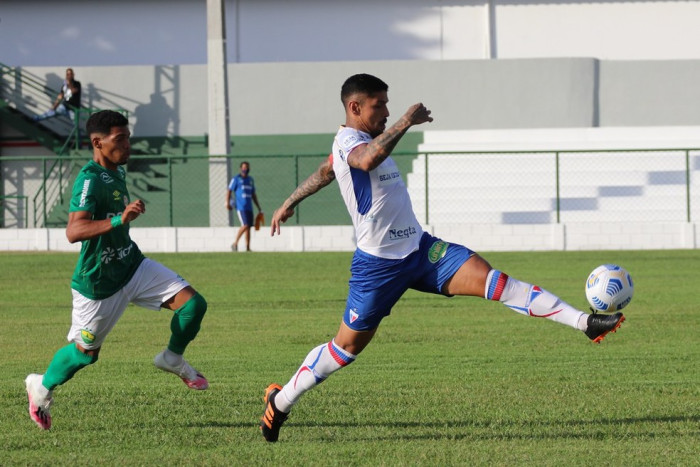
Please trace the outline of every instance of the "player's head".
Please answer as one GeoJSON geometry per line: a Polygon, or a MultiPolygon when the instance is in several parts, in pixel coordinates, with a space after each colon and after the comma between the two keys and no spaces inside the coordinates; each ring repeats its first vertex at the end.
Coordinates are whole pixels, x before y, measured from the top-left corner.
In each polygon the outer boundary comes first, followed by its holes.
{"type": "Polygon", "coordinates": [[[129,140],[130,134],[128,127],[128,120],[121,113],[110,110],[104,110],[92,114],[88,119],[86,123],[86,129],[93,147],[97,162],[109,168],[126,163],[130,155],[130,144],[129,140]]]}
{"type": "Polygon", "coordinates": [[[368,133],[375,138],[384,131],[389,113],[387,105],[388,101],[388,85],[377,77],[367,74],[358,74],[350,77],[346,80],[341,89],[341,99],[346,112],[346,125],[368,133]]]}
{"type": "Polygon", "coordinates": [[[66,80],[71,81],[74,79],[74,70],[71,68],[67,68],[66,70],[65,77],[66,75],[66,80]]]}
{"type": "Polygon", "coordinates": [[[250,170],[250,165],[247,161],[243,161],[240,165],[240,171],[241,175],[246,176],[247,176],[250,170]]]}
{"type": "Polygon", "coordinates": [[[128,120],[121,113],[110,110],[104,110],[91,114],[86,123],[86,128],[88,135],[97,134],[105,135],[110,133],[112,127],[128,127],[128,120]]]}
{"type": "Polygon", "coordinates": [[[380,79],[372,75],[366,74],[356,74],[347,79],[342,86],[341,91],[341,101],[345,107],[353,95],[371,96],[381,92],[388,92],[388,85],[380,79]]]}

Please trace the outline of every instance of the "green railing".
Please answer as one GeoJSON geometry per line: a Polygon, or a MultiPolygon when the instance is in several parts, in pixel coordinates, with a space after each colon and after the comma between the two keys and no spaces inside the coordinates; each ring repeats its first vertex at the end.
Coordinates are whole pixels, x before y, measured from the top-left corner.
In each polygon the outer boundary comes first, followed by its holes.
{"type": "MultiPolygon", "coordinates": [[[[38,225],[39,215],[43,220],[42,225],[47,225],[47,213],[55,204],[50,206],[47,203],[49,199],[57,199],[54,197],[47,197],[47,193],[55,193],[58,195],[57,204],[64,203],[63,195],[68,186],[65,184],[70,182],[70,178],[64,178],[64,163],[68,162],[69,172],[73,166],[71,162],[59,157],[53,163],[48,169],[44,167],[44,177],[41,186],[33,198],[34,214],[34,224],[38,225]]],[[[82,117],[87,116],[102,109],[90,108],[75,109],[75,117],[72,129],[64,144],[58,152],[57,156],[63,156],[68,153],[68,148],[73,144],[76,151],[80,150],[83,143],[81,136],[82,117]]],[[[115,109],[119,111],[128,119],[128,111],[121,109],[115,109]]]]}
{"type": "Polygon", "coordinates": [[[28,196],[22,195],[0,195],[0,228],[13,227],[6,224],[8,218],[14,218],[15,227],[27,227],[28,205],[28,196]],[[15,203],[14,215],[10,216],[6,216],[6,211],[13,211],[11,207],[7,206],[7,200],[16,200],[15,203]]]}
{"type": "MultiPolygon", "coordinates": [[[[641,150],[549,151],[434,152],[426,154],[398,153],[393,155],[410,193],[418,220],[425,225],[453,223],[484,224],[526,224],[658,222],[697,222],[700,218],[700,149],[663,149],[641,150]]],[[[210,191],[221,193],[220,215],[227,216],[224,204],[226,186],[209,187],[210,167],[208,155],[167,156],[133,155],[127,165],[127,183],[132,199],[144,199],[148,214],[139,219],[139,226],[209,227],[210,191]]],[[[28,172],[35,174],[37,187],[17,194],[33,196],[33,226],[60,225],[66,221],[71,187],[79,168],[90,158],[86,155],[81,157],[39,158],[3,158],[0,162],[18,164],[11,172],[23,174],[25,184],[28,172]]],[[[222,179],[229,180],[243,159],[250,162],[259,200],[268,217],[299,184],[326,158],[328,154],[266,155],[246,155],[228,156],[229,164],[216,169],[228,171],[222,179]]],[[[287,225],[349,225],[350,220],[337,188],[328,187],[300,204],[287,225]]]]}
{"type": "MultiPolygon", "coordinates": [[[[40,105],[44,108],[49,108],[60,93],[60,90],[53,89],[36,77],[20,68],[11,67],[0,62],[0,83],[4,84],[0,92],[0,97],[12,105],[19,112],[26,116],[30,116],[25,106],[27,102],[34,102],[36,106],[40,105]]],[[[70,148],[78,150],[85,141],[81,141],[81,131],[88,116],[101,108],[75,107],[71,106],[70,110],[74,111],[74,118],[69,122],[70,118],[57,118],[51,120],[65,122],[65,124],[51,130],[66,133],[63,147],[56,151],[57,155],[62,155],[67,153],[70,148]]],[[[112,110],[119,111],[128,118],[128,111],[121,108],[116,108],[112,110]]]]}

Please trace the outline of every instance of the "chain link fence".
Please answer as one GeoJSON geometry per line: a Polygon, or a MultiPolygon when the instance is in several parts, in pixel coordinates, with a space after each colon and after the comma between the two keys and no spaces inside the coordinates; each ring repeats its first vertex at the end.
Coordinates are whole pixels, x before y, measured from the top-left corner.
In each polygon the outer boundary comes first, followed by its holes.
{"type": "Polygon", "coordinates": [[[700,150],[587,151],[433,154],[419,156],[414,163],[412,172],[406,176],[418,218],[427,224],[464,223],[532,224],[569,223],[681,222],[699,221],[700,217],[700,150]]]}
{"type": "MultiPolygon", "coordinates": [[[[412,199],[419,221],[424,224],[550,224],[554,223],[697,222],[700,218],[700,149],[695,149],[638,151],[599,151],[394,154],[412,199]]],[[[137,221],[141,227],[204,227],[213,225],[236,225],[238,218],[226,209],[226,186],[210,186],[211,167],[228,172],[218,180],[230,180],[243,160],[250,163],[259,201],[269,220],[273,212],[297,186],[327,158],[327,154],[299,155],[252,155],[229,157],[227,164],[210,165],[209,156],[132,156],[126,167],[131,199],[144,199],[148,212],[137,221]]],[[[90,159],[83,157],[0,157],[2,184],[0,218],[4,227],[61,227],[66,225],[72,184],[80,168],[90,159]]],[[[349,225],[351,221],[336,187],[332,184],[303,202],[287,225],[349,225]]]]}

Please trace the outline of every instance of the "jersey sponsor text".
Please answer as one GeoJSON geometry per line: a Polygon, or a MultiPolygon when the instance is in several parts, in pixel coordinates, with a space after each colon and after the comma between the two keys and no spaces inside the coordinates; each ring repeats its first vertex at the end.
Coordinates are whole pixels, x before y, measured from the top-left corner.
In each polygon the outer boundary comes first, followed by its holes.
{"type": "Polygon", "coordinates": [[[389,236],[390,240],[396,240],[405,239],[417,233],[417,229],[411,226],[404,229],[389,229],[389,236]]]}

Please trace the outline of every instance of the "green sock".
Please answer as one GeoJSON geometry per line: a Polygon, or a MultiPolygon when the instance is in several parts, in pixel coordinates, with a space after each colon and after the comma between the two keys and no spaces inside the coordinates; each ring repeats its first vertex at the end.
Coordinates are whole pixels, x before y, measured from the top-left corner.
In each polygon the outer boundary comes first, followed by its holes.
{"type": "Polygon", "coordinates": [[[167,348],[174,353],[181,355],[184,353],[186,347],[196,336],[200,328],[202,320],[207,309],[207,301],[198,293],[197,293],[181,307],[175,311],[171,321],[171,330],[172,334],[167,348]]]}
{"type": "Polygon", "coordinates": [[[72,378],[78,370],[97,361],[97,357],[87,355],[79,350],[74,343],[70,343],[56,352],[43,377],[42,385],[51,391],[57,386],[66,382],[72,378]]]}

